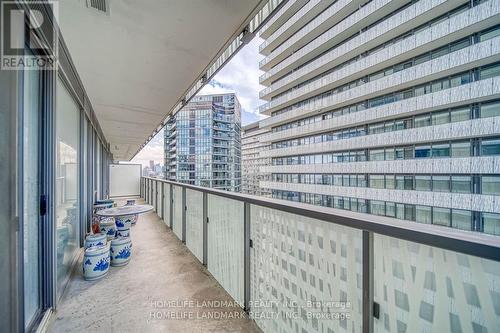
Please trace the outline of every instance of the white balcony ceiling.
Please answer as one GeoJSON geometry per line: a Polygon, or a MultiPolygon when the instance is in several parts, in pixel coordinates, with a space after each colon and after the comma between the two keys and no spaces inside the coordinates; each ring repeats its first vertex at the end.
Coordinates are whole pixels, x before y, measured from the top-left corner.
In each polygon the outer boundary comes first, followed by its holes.
{"type": "Polygon", "coordinates": [[[250,16],[259,5],[259,0],[109,0],[109,16],[87,6],[85,0],[65,0],[59,2],[59,20],[63,36],[94,109],[115,160],[130,160],[138,149],[186,91],[215,57],[224,45],[243,29],[250,16]]]}

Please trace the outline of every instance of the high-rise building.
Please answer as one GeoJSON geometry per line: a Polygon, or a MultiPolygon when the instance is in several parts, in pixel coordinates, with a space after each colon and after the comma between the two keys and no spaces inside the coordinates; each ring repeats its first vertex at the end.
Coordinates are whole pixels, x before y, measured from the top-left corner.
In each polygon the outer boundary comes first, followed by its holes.
{"type": "Polygon", "coordinates": [[[150,160],[149,163],[149,168],[152,170],[154,170],[155,165],[154,160],[150,160]]]}
{"type": "Polygon", "coordinates": [[[241,108],[235,93],[224,94],[195,96],[190,102],[174,115],[167,120],[165,128],[165,153],[166,179],[202,186],[238,192],[241,188],[241,108]]]}
{"type": "Polygon", "coordinates": [[[259,82],[267,87],[260,92],[260,97],[267,101],[261,108],[261,113],[271,116],[259,123],[270,132],[261,139],[271,147],[260,155],[271,159],[270,165],[261,169],[271,174],[271,180],[263,184],[277,198],[418,222],[500,235],[500,106],[499,82],[500,70],[500,3],[496,0],[445,0],[393,1],[389,0],[355,1],[311,0],[304,5],[278,29],[261,37],[266,38],[259,50],[265,57],[260,64],[263,73],[259,82]]]}
{"type": "Polygon", "coordinates": [[[261,167],[269,165],[270,159],[269,157],[261,157],[260,153],[265,150],[269,150],[269,145],[260,140],[260,137],[268,132],[268,130],[259,128],[259,122],[255,122],[253,123],[242,127],[242,156],[241,160],[242,180],[242,192],[249,194],[263,196],[270,196],[270,193],[267,189],[260,187],[260,181],[269,181],[269,174],[262,172],[261,167]]]}

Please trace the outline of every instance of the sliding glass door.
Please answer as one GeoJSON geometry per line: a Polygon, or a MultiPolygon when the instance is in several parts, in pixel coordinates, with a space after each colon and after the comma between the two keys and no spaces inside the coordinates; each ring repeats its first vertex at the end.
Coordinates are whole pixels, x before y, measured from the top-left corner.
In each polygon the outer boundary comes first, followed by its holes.
{"type": "Polygon", "coordinates": [[[71,269],[79,249],[80,217],[80,166],[80,110],[70,93],[59,77],[58,77],[56,95],[56,169],[56,186],[55,190],[56,206],[56,219],[55,223],[56,233],[56,256],[57,278],[57,293],[59,297],[69,278],[71,269]]]}
{"type": "Polygon", "coordinates": [[[41,114],[42,110],[40,100],[40,71],[26,70],[23,73],[23,87],[22,130],[22,153],[21,168],[22,208],[22,240],[23,254],[24,312],[24,327],[28,328],[40,312],[41,296],[41,252],[40,219],[41,163],[41,114]]]}

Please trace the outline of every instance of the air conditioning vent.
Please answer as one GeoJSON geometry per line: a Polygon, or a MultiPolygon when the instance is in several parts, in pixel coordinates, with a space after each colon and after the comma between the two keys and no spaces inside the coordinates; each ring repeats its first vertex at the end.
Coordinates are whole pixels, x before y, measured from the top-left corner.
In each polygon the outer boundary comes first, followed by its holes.
{"type": "Polygon", "coordinates": [[[109,14],[109,7],[108,0],[87,0],[87,6],[88,8],[92,8],[103,13],[109,14]]]}

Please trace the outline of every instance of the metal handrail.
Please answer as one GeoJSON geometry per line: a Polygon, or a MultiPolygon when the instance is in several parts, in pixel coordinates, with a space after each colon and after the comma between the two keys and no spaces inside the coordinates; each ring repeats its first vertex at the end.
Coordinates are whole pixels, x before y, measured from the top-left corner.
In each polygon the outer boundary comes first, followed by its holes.
{"type": "Polygon", "coordinates": [[[226,191],[186,184],[158,178],[142,177],[142,178],[161,182],[227,198],[277,210],[344,226],[356,229],[427,245],[496,261],[500,261],[500,237],[482,233],[466,231],[433,225],[422,224],[383,216],[379,216],[326,207],[314,206],[307,204],[226,191]]]}

